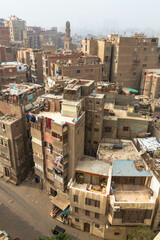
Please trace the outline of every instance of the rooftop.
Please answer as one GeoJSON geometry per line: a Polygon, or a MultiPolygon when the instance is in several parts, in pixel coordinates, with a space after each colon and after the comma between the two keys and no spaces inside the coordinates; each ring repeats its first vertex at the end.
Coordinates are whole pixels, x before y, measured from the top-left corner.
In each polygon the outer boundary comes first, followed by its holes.
{"type": "Polygon", "coordinates": [[[105,176],[108,176],[109,174],[110,165],[107,163],[106,163],[103,161],[95,160],[97,159],[88,156],[84,156],[84,158],[82,160],[78,161],[77,165],[75,169],[75,171],[79,171],[89,173],[105,176]]]}
{"type": "Polygon", "coordinates": [[[17,96],[22,94],[28,91],[32,90],[36,88],[42,88],[42,86],[38,84],[29,83],[27,84],[11,84],[7,85],[7,88],[1,91],[2,94],[15,95],[17,96]]]}
{"type": "Polygon", "coordinates": [[[160,69],[144,69],[143,72],[147,72],[160,74],[160,69]]]}
{"type": "Polygon", "coordinates": [[[0,116],[0,122],[3,122],[5,124],[6,123],[7,124],[11,124],[15,122],[20,119],[22,118],[17,116],[11,115],[2,115],[4,116],[0,116]]]}
{"type": "Polygon", "coordinates": [[[115,199],[116,202],[142,202],[144,203],[153,202],[152,197],[151,199],[152,194],[152,190],[144,186],[136,185],[117,184],[116,184],[114,192],[113,192],[115,199]]]}
{"type": "Polygon", "coordinates": [[[123,177],[121,176],[128,177],[150,177],[152,176],[150,172],[145,170],[144,167],[144,165],[142,161],[132,160],[115,160],[113,164],[112,175],[113,176],[118,176],[123,177]]]}
{"type": "Polygon", "coordinates": [[[51,119],[56,123],[62,125],[66,122],[74,124],[80,119],[82,115],[77,119],[69,117],[63,116],[62,117],[61,113],[57,112],[51,113],[53,112],[41,112],[36,116],[42,117],[46,117],[51,119]]]}
{"type": "Polygon", "coordinates": [[[114,160],[141,160],[141,158],[139,155],[137,150],[133,144],[132,141],[128,140],[124,140],[110,139],[108,141],[100,143],[98,149],[97,153],[97,157],[101,160],[103,160],[108,163],[112,165],[114,160]],[[116,144],[118,144],[122,145],[122,149],[114,149],[114,145],[116,144]]]}

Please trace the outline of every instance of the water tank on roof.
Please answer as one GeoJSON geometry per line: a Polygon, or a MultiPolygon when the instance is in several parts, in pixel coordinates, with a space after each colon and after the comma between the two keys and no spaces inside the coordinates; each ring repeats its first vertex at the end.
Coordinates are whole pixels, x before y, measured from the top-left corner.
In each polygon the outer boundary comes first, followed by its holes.
{"type": "Polygon", "coordinates": [[[113,148],[114,146],[114,149],[122,149],[122,145],[120,144],[114,144],[113,148]]]}

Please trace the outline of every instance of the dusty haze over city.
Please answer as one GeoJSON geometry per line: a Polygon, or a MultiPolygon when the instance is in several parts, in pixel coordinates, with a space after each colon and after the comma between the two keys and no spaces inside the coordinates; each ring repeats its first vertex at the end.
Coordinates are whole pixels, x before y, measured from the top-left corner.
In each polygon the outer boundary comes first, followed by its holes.
{"type": "Polygon", "coordinates": [[[7,0],[3,1],[3,5],[1,5],[0,12],[1,17],[6,18],[11,15],[15,15],[21,18],[26,20],[28,26],[41,26],[45,28],[49,28],[53,26],[57,26],[60,31],[64,31],[64,22],[68,19],[71,23],[72,29],[72,33],[83,34],[91,33],[92,34],[105,34],[111,32],[120,32],[145,31],[145,33],[151,32],[154,34],[158,34],[160,31],[160,24],[157,20],[159,17],[160,0],[128,0],[114,0],[116,1],[103,0],[99,1],[95,0],[83,0],[79,1],[71,0],[67,1],[63,0],[57,1],[48,0],[44,1],[40,0],[30,0],[26,1],[20,0],[12,1],[14,0],[7,0]]]}

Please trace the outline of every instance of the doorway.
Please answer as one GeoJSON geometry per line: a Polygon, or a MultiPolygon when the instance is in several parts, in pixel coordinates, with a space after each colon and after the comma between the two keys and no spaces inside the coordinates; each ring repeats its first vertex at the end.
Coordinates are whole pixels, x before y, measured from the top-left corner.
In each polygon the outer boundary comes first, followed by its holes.
{"type": "Polygon", "coordinates": [[[84,223],[84,231],[86,232],[90,232],[90,224],[88,223],[84,223]]]}

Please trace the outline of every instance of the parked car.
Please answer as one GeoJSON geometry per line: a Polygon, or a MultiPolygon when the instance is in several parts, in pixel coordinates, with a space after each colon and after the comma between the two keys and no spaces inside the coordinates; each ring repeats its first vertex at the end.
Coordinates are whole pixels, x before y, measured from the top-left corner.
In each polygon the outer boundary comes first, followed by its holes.
{"type": "Polygon", "coordinates": [[[57,225],[54,225],[56,226],[51,229],[51,230],[53,234],[58,235],[60,233],[65,233],[65,229],[64,229],[57,225]]]}

